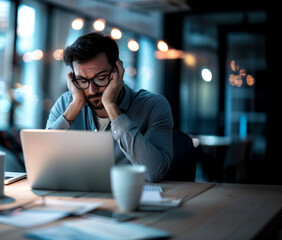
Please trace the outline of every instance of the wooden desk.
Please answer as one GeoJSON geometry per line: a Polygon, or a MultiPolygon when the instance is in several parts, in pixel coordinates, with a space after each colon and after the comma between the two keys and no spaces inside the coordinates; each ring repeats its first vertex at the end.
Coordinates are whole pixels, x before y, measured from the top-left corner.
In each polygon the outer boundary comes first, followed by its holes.
{"type": "MultiPolygon", "coordinates": [[[[172,239],[249,239],[260,238],[264,239],[267,235],[272,233],[279,225],[281,228],[282,210],[282,186],[247,185],[235,184],[192,183],[175,182],[166,183],[162,183],[164,191],[163,195],[169,197],[181,197],[185,199],[180,207],[161,212],[138,212],[138,217],[134,222],[161,229],[168,231],[172,233],[172,239]]],[[[38,195],[31,191],[25,180],[6,186],[5,192],[7,196],[15,199],[15,202],[0,205],[0,210],[9,207],[13,207],[40,197],[40,195],[52,198],[62,198],[60,192],[48,191],[42,191],[36,192],[38,195]]],[[[68,193],[72,200],[104,202],[103,208],[117,210],[117,207],[110,194],[84,193],[68,193]]],[[[24,239],[23,233],[27,230],[7,225],[0,224],[0,240],[24,239]]],[[[67,219],[63,219],[54,223],[40,226],[36,228],[58,225],[67,219]]],[[[72,217],[67,220],[77,219],[72,217]]]]}

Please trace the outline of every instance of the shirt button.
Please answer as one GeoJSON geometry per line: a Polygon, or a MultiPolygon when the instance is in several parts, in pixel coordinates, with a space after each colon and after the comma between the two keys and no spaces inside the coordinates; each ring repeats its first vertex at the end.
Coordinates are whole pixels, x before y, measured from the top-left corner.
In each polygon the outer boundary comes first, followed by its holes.
{"type": "Polygon", "coordinates": [[[118,131],[114,130],[114,134],[118,133],[116,132],[118,131]]]}

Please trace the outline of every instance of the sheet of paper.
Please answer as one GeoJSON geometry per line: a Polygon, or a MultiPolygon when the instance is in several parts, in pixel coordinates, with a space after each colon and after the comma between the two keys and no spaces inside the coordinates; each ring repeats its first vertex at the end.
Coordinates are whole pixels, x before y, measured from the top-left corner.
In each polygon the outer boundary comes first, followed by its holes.
{"type": "Polygon", "coordinates": [[[99,240],[126,240],[147,239],[151,239],[166,238],[172,235],[169,232],[137,224],[131,223],[115,223],[103,222],[96,220],[77,220],[73,221],[66,221],[63,225],[54,227],[38,229],[32,231],[26,232],[25,236],[34,238],[39,239],[57,240],[80,239],[88,240],[92,239],[99,240]]]}
{"type": "Polygon", "coordinates": [[[156,191],[143,191],[142,193],[140,202],[142,203],[145,202],[161,202],[162,200],[162,198],[160,192],[156,191]]]}
{"type": "Polygon", "coordinates": [[[139,208],[139,210],[144,211],[161,211],[166,210],[172,207],[176,207],[180,205],[182,199],[168,198],[164,198],[162,197],[160,192],[156,191],[143,191],[142,194],[140,201],[139,208]]]}
{"type": "Polygon", "coordinates": [[[2,223],[11,225],[19,227],[26,228],[40,225],[54,221],[55,221],[66,216],[66,214],[64,213],[57,213],[53,212],[49,213],[33,212],[35,211],[24,210],[26,211],[20,211],[20,212],[5,216],[0,216],[0,222],[2,223]]]}
{"type": "MultiPolygon", "coordinates": [[[[47,240],[45,239],[52,240],[64,240],[77,239],[82,240],[80,239],[87,240],[94,240],[93,235],[85,233],[85,232],[78,231],[75,229],[61,225],[59,226],[47,228],[43,228],[27,232],[25,234],[26,237],[34,239],[38,239],[47,240]]],[[[95,236],[95,240],[107,240],[109,239],[101,238],[95,236]]]]}
{"type": "Polygon", "coordinates": [[[145,239],[152,239],[169,237],[170,233],[165,231],[145,226],[139,224],[131,223],[116,223],[104,222],[97,220],[80,220],[65,222],[64,226],[92,235],[94,237],[102,238],[103,239],[122,240],[145,239]]]}
{"type": "Polygon", "coordinates": [[[12,225],[24,228],[32,227],[51,222],[70,215],[81,215],[93,210],[101,205],[101,203],[97,203],[70,201],[47,199],[44,200],[44,204],[31,208],[27,210],[18,210],[14,211],[10,214],[0,215],[0,222],[3,223],[12,225]]]}
{"type": "Polygon", "coordinates": [[[78,215],[82,215],[99,207],[103,204],[99,202],[95,202],[77,201],[71,201],[52,199],[46,199],[45,202],[46,206],[50,206],[53,207],[57,206],[59,211],[60,210],[66,209],[66,210],[69,214],[71,210],[72,212],[72,214],[78,215]]]}

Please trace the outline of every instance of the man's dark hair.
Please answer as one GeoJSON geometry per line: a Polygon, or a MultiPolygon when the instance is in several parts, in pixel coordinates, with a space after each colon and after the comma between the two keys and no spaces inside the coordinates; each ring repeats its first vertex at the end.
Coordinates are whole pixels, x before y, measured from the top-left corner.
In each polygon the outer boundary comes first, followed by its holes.
{"type": "Polygon", "coordinates": [[[104,52],[106,55],[111,65],[114,66],[119,57],[119,50],[116,42],[111,37],[103,35],[102,33],[93,32],[88,34],[81,36],[71,45],[67,47],[64,51],[63,57],[65,64],[72,67],[74,62],[80,63],[84,63],[96,57],[100,53],[104,52]]]}

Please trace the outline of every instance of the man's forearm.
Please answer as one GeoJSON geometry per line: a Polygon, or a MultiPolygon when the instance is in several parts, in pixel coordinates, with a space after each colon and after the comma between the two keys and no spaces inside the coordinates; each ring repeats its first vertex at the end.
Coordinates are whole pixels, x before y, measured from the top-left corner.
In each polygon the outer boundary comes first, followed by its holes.
{"type": "Polygon", "coordinates": [[[118,105],[113,103],[109,103],[111,104],[105,104],[104,106],[107,112],[108,116],[109,117],[111,122],[113,122],[121,113],[122,115],[122,113],[118,105]]]}
{"type": "Polygon", "coordinates": [[[121,150],[127,158],[132,164],[141,164],[146,166],[147,170],[146,177],[148,181],[153,182],[161,180],[169,168],[171,160],[173,154],[172,131],[172,124],[165,125],[155,128],[151,128],[147,134],[143,135],[140,131],[134,124],[125,114],[121,114],[116,120],[112,122],[112,131],[114,139],[118,142],[121,150]]]}
{"type": "Polygon", "coordinates": [[[82,109],[84,105],[84,102],[71,102],[66,110],[63,115],[67,121],[72,122],[73,122],[79,113],[82,109]]]}

